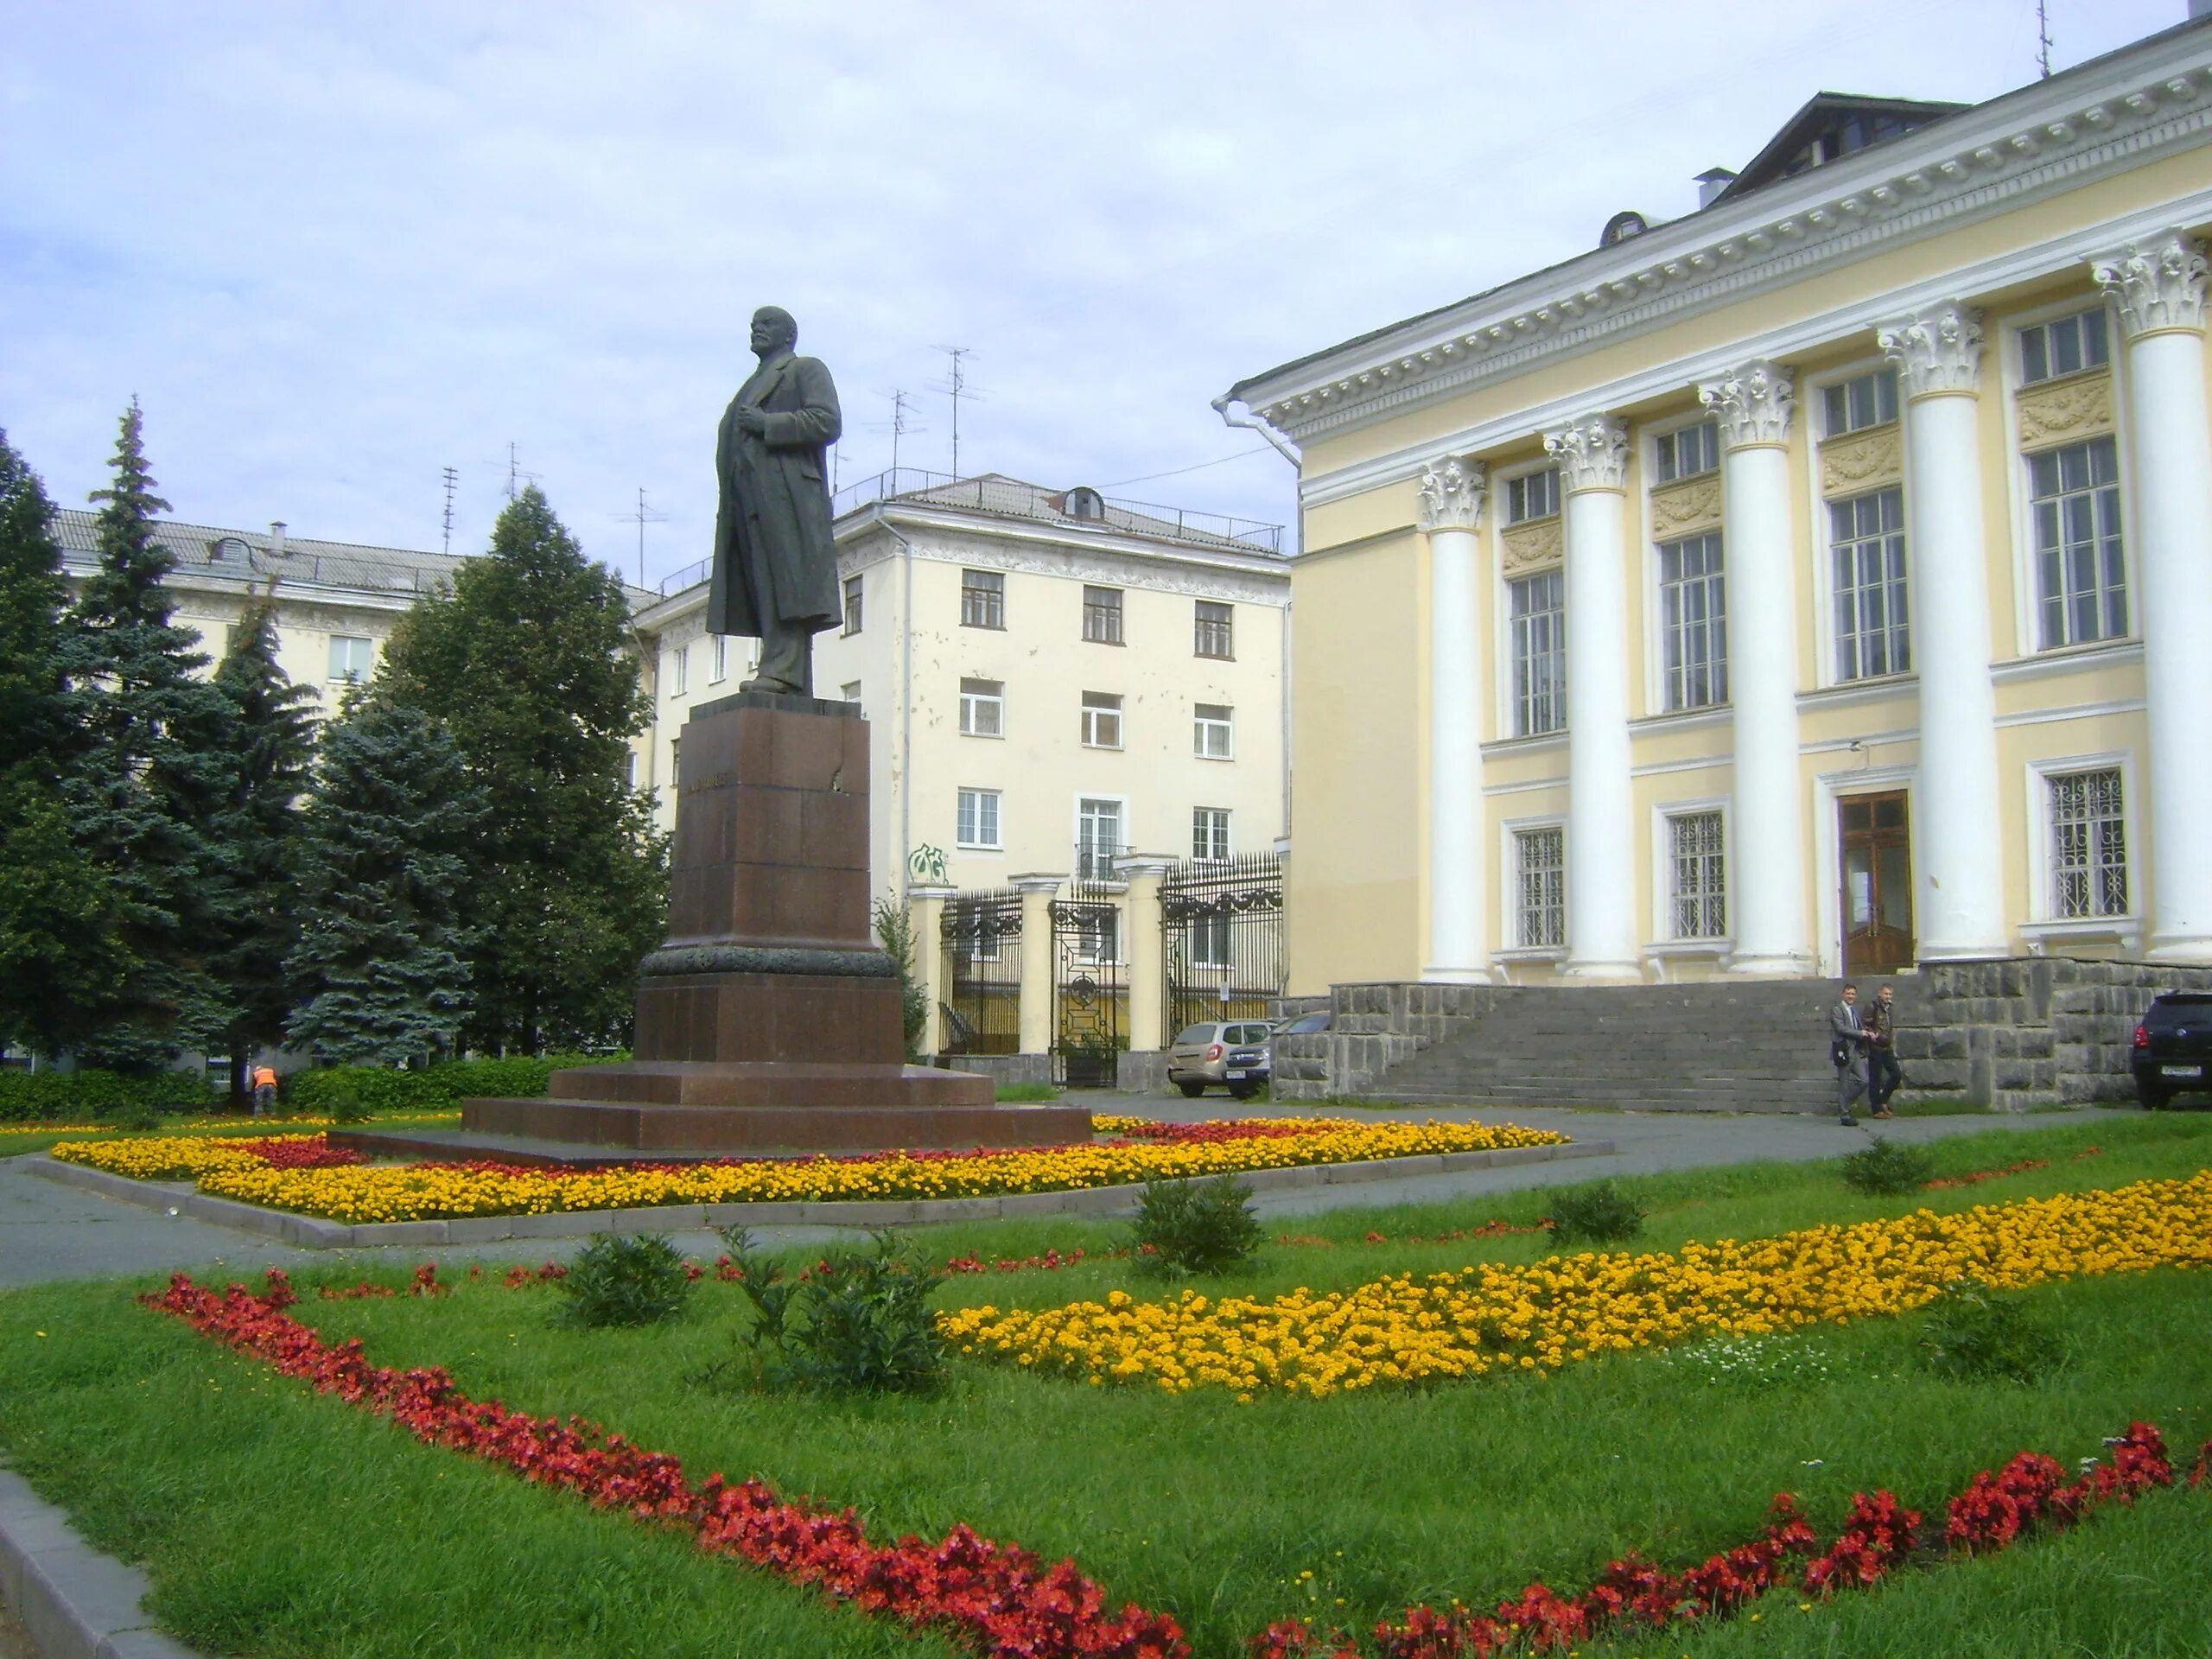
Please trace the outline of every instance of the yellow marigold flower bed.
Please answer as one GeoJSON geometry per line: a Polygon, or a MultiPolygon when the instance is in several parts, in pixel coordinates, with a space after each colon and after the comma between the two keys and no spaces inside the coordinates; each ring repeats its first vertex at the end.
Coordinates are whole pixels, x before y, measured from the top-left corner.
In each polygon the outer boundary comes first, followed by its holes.
{"type": "MultiPolygon", "coordinates": [[[[146,1179],[181,1179],[186,1159],[206,1159],[191,1171],[201,1191],[221,1197],[354,1224],[753,1201],[920,1200],[1072,1190],[1238,1172],[1562,1143],[1566,1136],[1507,1125],[1379,1122],[1319,1118],[1269,1120],[1243,1135],[1221,1125],[1194,1127],[1204,1140],[1158,1139],[1007,1151],[560,1170],[435,1163],[315,1168],[276,1168],[245,1153],[226,1159],[203,1150],[231,1144],[213,1141],[68,1143],[54,1154],[146,1179]]],[[[1097,1126],[1108,1135],[1181,1134],[1141,1119],[1101,1117],[1097,1126]]]]}
{"type": "Polygon", "coordinates": [[[2164,1266],[2212,1266],[2212,1170],[2190,1178],[1975,1208],[1946,1216],[1923,1209],[1895,1219],[1812,1228],[1763,1240],[1688,1244],[1675,1253],[1586,1253],[1522,1266],[1485,1265],[1419,1278],[1402,1274],[1342,1293],[1213,1300],[1191,1291],[1163,1302],[1139,1302],[1123,1292],[1057,1308],[1002,1312],[990,1305],[939,1315],[939,1328],[960,1351],[1101,1382],[1138,1383],[1177,1392],[1217,1386],[1248,1398],[1266,1389],[1324,1396],[1346,1390],[1517,1370],[1548,1370],[1586,1358],[1717,1332],[1746,1335],[1901,1313],[1927,1303],[1947,1285],[1969,1276],[2001,1289],[2164,1266]]]}
{"type": "Polygon", "coordinates": [[[79,1163],[137,1179],[153,1181],[198,1180],[213,1173],[264,1168],[267,1166],[249,1147],[274,1143],[295,1143],[321,1140],[319,1135],[259,1134],[243,1137],[170,1136],[57,1143],[48,1154],[59,1161],[79,1163]]]}

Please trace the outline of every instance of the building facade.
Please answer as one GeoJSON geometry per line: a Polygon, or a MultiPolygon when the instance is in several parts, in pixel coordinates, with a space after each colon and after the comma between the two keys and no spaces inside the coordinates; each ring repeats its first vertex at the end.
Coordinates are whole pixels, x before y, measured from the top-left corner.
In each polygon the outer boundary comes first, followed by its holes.
{"type": "Polygon", "coordinates": [[[2212,188],[2212,23],[2193,22],[1977,107],[1818,97],[1742,173],[1707,175],[1705,205],[1671,223],[1618,215],[1592,253],[1251,378],[1228,394],[1301,448],[1302,550],[1294,563],[1295,803],[1288,878],[1292,991],[1353,981],[1605,982],[1868,971],[1922,963],[2055,953],[2212,962],[2212,777],[2200,739],[2212,697],[2212,454],[2202,313],[2212,188]]]}

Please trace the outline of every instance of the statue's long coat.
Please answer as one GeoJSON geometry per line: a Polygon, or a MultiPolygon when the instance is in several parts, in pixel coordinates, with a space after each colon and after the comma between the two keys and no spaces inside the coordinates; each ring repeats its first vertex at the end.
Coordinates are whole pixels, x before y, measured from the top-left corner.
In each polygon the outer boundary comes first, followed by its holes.
{"type": "Polygon", "coordinates": [[[711,632],[761,637],[763,616],[817,632],[836,625],[840,617],[831,506],[823,472],[824,449],[841,435],[841,413],[830,374],[818,359],[794,356],[756,372],[734,398],[720,425],[716,461],[719,500],[706,626],[711,632]],[[743,406],[767,411],[767,430],[758,435],[739,431],[734,415],[743,406]]]}

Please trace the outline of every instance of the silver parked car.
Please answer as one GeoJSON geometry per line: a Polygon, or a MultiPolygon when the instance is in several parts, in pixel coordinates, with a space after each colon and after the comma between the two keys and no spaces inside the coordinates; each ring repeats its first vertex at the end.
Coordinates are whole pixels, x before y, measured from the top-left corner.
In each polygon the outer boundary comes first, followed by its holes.
{"type": "Polygon", "coordinates": [[[1186,1097],[1198,1097],[1209,1085],[1222,1085],[1235,1099],[1249,1098],[1267,1084],[1270,1074],[1269,1027],[1262,1020],[1195,1023],[1179,1033],[1169,1052],[1168,1077],[1186,1097]]]}

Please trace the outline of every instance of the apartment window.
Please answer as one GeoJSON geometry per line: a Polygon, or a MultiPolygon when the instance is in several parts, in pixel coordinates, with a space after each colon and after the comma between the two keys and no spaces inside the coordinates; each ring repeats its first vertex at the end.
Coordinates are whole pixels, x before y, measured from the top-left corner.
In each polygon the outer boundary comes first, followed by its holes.
{"type": "Polygon", "coordinates": [[[1829,504],[1837,680],[1847,681],[1906,671],[1910,668],[1902,490],[1893,487],[1829,504]]]}
{"type": "Polygon", "coordinates": [[[1077,876],[1101,880],[1114,876],[1113,861],[1122,847],[1122,803],[1113,799],[1082,798],[1078,801],[1077,876]]]}
{"type": "Polygon", "coordinates": [[[841,687],[840,695],[841,700],[857,708],[862,706],[862,683],[855,681],[843,683],[841,687]]]}
{"type": "Polygon", "coordinates": [[[1555,467],[1515,477],[1505,481],[1506,523],[1511,524],[1556,515],[1560,511],[1559,474],[1555,467]]]}
{"type": "Polygon", "coordinates": [[[1208,807],[1193,808],[1192,831],[1192,859],[1200,861],[1224,861],[1230,858],[1230,810],[1208,807]]]}
{"type": "Polygon", "coordinates": [[[843,617],[842,631],[845,635],[857,634],[863,630],[863,579],[859,574],[844,578],[842,586],[843,617]]]}
{"type": "Polygon", "coordinates": [[[626,791],[634,791],[636,788],[638,765],[638,754],[634,749],[625,750],[622,782],[626,791]]]}
{"type": "Polygon", "coordinates": [[[329,678],[334,682],[359,683],[367,681],[372,669],[374,648],[372,640],[366,638],[333,635],[330,639],[329,678]]]}
{"type": "Polygon", "coordinates": [[[1122,746],[1122,699],[1120,695],[1084,692],[1082,701],[1082,743],[1086,747],[1116,749],[1122,746]]]}
{"type": "Polygon", "coordinates": [[[1224,914],[1208,914],[1192,918],[1187,925],[1188,963],[1190,967],[1226,970],[1230,965],[1230,917],[1224,914]]]}
{"type": "Polygon", "coordinates": [[[1710,420],[1661,435],[1655,442],[1655,481],[1662,484],[1717,471],[1719,463],[1717,424],[1710,420]]]}
{"type": "Polygon", "coordinates": [[[2107,436],[2029,456],[2042,649],[2123,637],[2128,626],[2115,439],[2107,436]]]}
{"type": "Polygon", "coordinates": [[[1200,703],[1194,706],[1194,753],[1198,757],[1228,760],[1233,757],[1233,709],[1227,706],[1200,703]]]}
{"type": "Polygon", "coordinates": [[[1515,831],[1514,836],[1516,903],[1516,940],[1519,946],[1535,948],[1560,947],[1565,944],[1564,881],[1564,831],[1562,826],[1552,825],[1515,831]]]}
{"type": "Polygon", "coordinates": [[[1723,820],[1719,811],[1699,811],[1669,817],[1670,858],[1669,899],[1671,935],[1675,939],[1718,938],[1726,933],[1726,880],[1723,820]]]}
{"type": "Polygon", "coordinates": [[[1233,657],[1233,607],[1228,603],[1197,601],[1195,608],[1194,654],[1198,657],[1226,659],[1233,657]]]}
{"type": "Polygon", "coordinates": [[[1002,573],[964,569],[962,578],[961,603],[961,622],[963,626],[1002,630],[1004,626],[1004,577],[1002,573]]]}
{"type": "Polygon", "coordinates": [[[959,731],[964,735],[996,738],[1003,736],[1003,683],[974,678],[963,678],[960,683],[959,731]]]}
{"type": "Polygon", "coordinates": [[[962,788],[957,794],[956,842],[959,847],[995,850],[1001,849],[1001,791],[962,788]]]}
{"type": "Polygon", "coordinates": [[[718,634],[712,636],[712,652],[710,669],[710,683],[720,683],[727,678],[728,656],[728,636],[718,634]]]}
{"type": "Polygon", "coordinates": [[[2122,774],[2117,767],[2048,776],[2053,916],[2061,920],[2126,914],[2129,902],[2122,774]]]}
{"type": "Polygon", "coordinates": [[[668,695],[673,697],[685,695],[688,686],[688,646],[681,646],[668,652],[668,695]]]}
{"type": "Polygon", "coordinates": [[[1514,684],[1516,735],[1526,736],[1562,730],[1567,723],[1564,573],[1556,569],[1513,580],[1509,585],[1514,684]]]}
{"type": "Polygon", "coordinates": [[[1083,638],[1085,641],[1123,645],[1122,616],[1122,594],[1121,589],[1086,585],[1084,588],[1083,638]]]}
{"type": "Polygon", "coordinates": [[[673,791],[680,785],[680,739],[671,739],[670,742],[670,753],[671,757],[668,778],[669,787],[673,791]]]}
{"type": "Polygon", "coordinates": [[[1895,370],[1884,368],[1823,388],[1824,435],[1833,438],[1898,419],[1897,381],[1895,370]]]}
{"type": "Polygon", "coordinates": [[[1679,710],[1720,703],[1727,697],[1725,584],[1720,535],[1710,533],[1660,545],[1659,554],[1667,709],[1679,710]]]}
{"type": "Polygon", "coordinates": [[[2022,382],[2031,384],[2104,366],[2109,362],[2107,314],[2101,306],[2019,330],[2022,382]]]}

